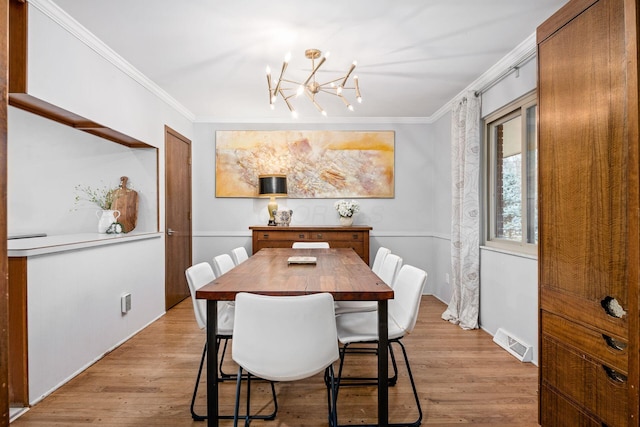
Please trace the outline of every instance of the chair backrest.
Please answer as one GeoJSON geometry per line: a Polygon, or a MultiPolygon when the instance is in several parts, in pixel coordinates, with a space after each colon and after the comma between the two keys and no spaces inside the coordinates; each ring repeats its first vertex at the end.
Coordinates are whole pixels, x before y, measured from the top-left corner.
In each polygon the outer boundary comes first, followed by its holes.
{"type": "Polygon", "coordinates": [[[190,267],[185,271],[187,281],[193,304],[195,316],[198,324],[201,329],[206,328],[206,300],[196,299],[196,291],[200,289],[201,287],[214,280],[216,277],[209,263],[205,262],[201,262],[190,267]]]}
{"type": "Polygon", "coordinates": [[[394,289],[394,298],[389,300],[388,311],[390,322],[392,321],[408,334],[413,330],[417,320],[420,304],[421,297],[427,280],[427,274],[425,271],[410,265],[403,265],[397,277],[394,289]]]}
{"type": "Polygon", "coordinates": [[[391,250],[385,247],[380,247],[376,253],[373,263],[371,267],[372,271],[376,274],[379,274],[382,266],[382,264],[386,256],[391,253],[391,250]]]}
{"type": "Polygon", "coordinates": [[[243,247],[236,247],[238,248],[234,248],[231,252],[231,256],[233,259],[233,261],[236,266],[248,259],[248,254],[245,248],[243,247]]]}
{"type": "Polygon", "coordinates": [[[330,248],[330,246],[328,242],[294,242],[293,241],[292,248],[297,249],[303,249],[324,248],[330,248]]]}
{"type": "Polygon", "coordinates": [[[225,273],[229,271],[235,267],[235,265],[230,255],[226,254],[222,254],[213,258],[213,267],[216,277],[219,277],[225,273]]]}
{"type": "MultiPolygon", "coordinates": [[[[196,291],[205,285],[213,281],[216,277],[211,266],[208,262],[201,262],[188,268],[185,272],[197,322],[201,330],[206,328],[207,319],[206,300],[196,298],[196,291]]],[[[218,301],[217,306],[218,321],[217,324],[217,334],[222,335],[231,335],[233,331],[234,308],[232,303],[225,301],[218,301]]]]}
{"type": "Polygon", "coordinates": [[[291,381],[309,377],[321,372],[339,358],[333,296],[327,293],[321,293],[298,296],[268,296],[245,293],[238,293],[235,300],[234,333],[232,343],[232,356],[235,362],[254,375],[270,381],[291,381]]]}
{"type": "Polygon", "coordinates": [[[385,256],[385,258],[380,269],[380,272],[376,274],[389,286],[393,288],[395,285],[395,281],[398,274],[401,268],[403,263],[403,259],[397,255],[390,253],[385,256]]]}

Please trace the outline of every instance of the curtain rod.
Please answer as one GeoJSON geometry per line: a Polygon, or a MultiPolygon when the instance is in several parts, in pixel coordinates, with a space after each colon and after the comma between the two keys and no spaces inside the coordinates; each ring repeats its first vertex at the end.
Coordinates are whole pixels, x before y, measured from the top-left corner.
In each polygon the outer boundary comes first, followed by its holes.
{"type": "Polygon", "coordinates": [[[532,59],[537,56],[537,46],[534,46],[520,59],[497,76],[485,84],[479,89],[475,91],[475,96],[477,97],[481,95],[501,81],[512,73],[516,71],[516,77],[519,77],[519,70],[521,66],[528,62],[532,59]]]}

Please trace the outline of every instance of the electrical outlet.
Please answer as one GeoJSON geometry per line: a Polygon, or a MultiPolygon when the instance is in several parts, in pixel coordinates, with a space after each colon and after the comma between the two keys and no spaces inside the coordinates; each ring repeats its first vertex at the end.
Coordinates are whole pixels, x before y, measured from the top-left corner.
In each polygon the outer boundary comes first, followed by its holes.
{"type": "Polygon", "coordinates": [[[122,314],[125,314],[131,310],[131,293],[127,293],[121,296],[121,310],[122,314]]]}

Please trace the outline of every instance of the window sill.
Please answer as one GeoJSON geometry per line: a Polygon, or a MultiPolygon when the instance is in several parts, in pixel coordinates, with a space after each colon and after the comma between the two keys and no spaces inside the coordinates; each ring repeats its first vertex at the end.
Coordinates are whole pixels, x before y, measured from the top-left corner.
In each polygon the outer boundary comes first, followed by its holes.
{"type": "Polygon", "coordinates": [[[538,260],[537,254],[535,254],[502,248],[492,246],[480,245],[480,249],[513,256],[535,260],[538,260]]]}

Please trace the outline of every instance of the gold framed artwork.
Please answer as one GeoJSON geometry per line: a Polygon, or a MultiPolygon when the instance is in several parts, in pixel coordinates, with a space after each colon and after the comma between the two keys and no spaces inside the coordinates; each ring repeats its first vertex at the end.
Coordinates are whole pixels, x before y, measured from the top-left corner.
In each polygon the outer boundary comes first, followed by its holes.
{"type": "Polygon", "coordinates": [[[287,176],[288,198],[394,198],[394,163],[395,133],[391,131],[290,131],[217,131],[215,157],[216,197],[256,197],[258,193],[258,176],[265,174],[283,174],[287,176]]]}

